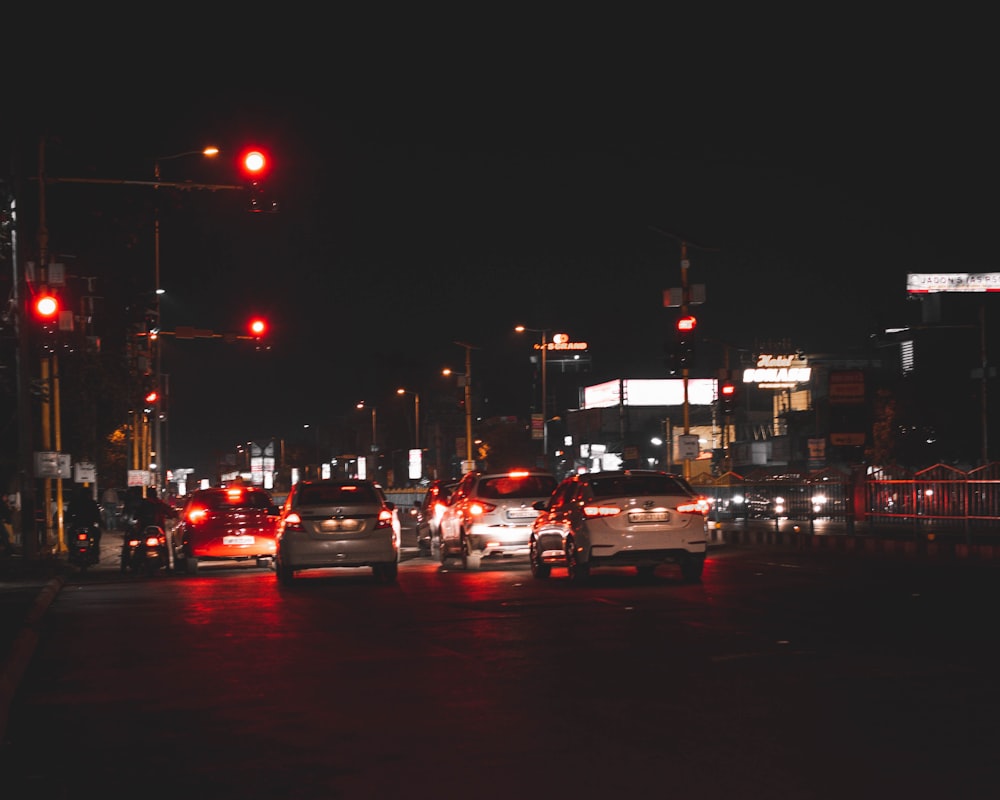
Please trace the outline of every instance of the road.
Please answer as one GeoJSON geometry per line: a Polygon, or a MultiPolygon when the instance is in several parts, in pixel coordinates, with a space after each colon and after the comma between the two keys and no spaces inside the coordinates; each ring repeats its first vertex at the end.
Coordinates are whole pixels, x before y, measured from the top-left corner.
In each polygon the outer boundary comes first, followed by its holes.
{"type": "Polygon", "coordinates": [[[596,571],[588,587],[571,587],[558,569],[548,581],[534,581],[522,561],[470,573],[442,567],[428,558],[407,558],[395,586],[376,585],[368,570],[305,572],[294,587],[280,589],[269,569],[205,567],[197,576],[167,575],[142,580],[108,571],[71,577],[44,618],[39,645],[15,702],[0,760],[6,796],[63,797],[89,790],[110,797],[175,797],[187,792],[214,798],[457,798],[673,796],[683,798],[993,798],[999,781],[1000,635],[993,619],[1000,600],[1000,570],[992,563],[933,563],[853,555],[771,551],[723,547],[712,552],[701,585],[688,585],[667,569],[653,582],[640,582],[629,570],[596,571]]]}

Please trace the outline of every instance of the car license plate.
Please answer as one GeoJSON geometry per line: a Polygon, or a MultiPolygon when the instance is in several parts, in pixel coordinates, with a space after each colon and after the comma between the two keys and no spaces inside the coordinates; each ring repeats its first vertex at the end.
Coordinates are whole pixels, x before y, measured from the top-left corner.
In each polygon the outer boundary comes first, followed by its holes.
{"type": "Polygon", "coordinates": [[[321,521],[320,528],[321,532],[358,531],[361,525],[360,520],[352,519],[330,519],[321,521]]]}
{"type": "Polygon", "coordinates": [[[253,545],[255,541],[254,535],[228,535],[223,537],[223,545],[253,545]]]}
{"type": "Polygon", "coordinates": [[[538,512],[532,509],[510,509],[508,512],[508,518],[515,519],[533,519],[538,516],[538,512]]]}
{"type": "Polygon", "coordinates": [[[633,523],[668,522],[670,518],[669,512],[665,511],[655,511],[653,512],[631,512],[629,515],[629,521],[633,523]]]}

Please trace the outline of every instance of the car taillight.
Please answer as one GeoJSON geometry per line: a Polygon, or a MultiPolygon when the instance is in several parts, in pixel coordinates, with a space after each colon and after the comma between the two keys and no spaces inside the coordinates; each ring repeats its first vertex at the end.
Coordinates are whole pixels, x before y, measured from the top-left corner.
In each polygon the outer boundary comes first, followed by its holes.
{"type": "Polygon", "coordinates": [[[433,513],[435,520],[440,520],[444,513],[445,512],[446,504],[441,502],[434,503],[433,513]]]}
{"type": "Polygon", "coordinates": [[[383,508],[379,513],[378,517],[377,528],[386,528],[392,526],[393,515],[391,510],[385,509],[383,508]]]}
{"type": "Polygon", "coordinates": [[[157,535],[146,536],[145,543],[147,547],[158,547],[161,542],[161,538],[157,535]]]}
{"type": "Polygon", "coordinates": [[[192,524],[198,524],[204,522],[208,517],[208,509],[204,507],[194,507],[188,511],[187,516],[188,521],[192,524]]]}
{"type": "Polygon", "coordinates": [[[617,506],[583,506],[583,514],[588,517],[598,517],[613,516],[618,514],[623,510],[617,506]]]}
{"type": "Polygon", "coordinates": [[[78,542],[86,542],[89,538],[89,534],[85,532],[81,531],[76,534],[76,539],[77,537],[78,542]]]}
{"type": "Polygon", "coordinates": [[[300,516],[295,512],[290,512],[280,521],[280,526],[283,530],[300,531],[304,531],[300,516]]]}
{"type": "Polygon", "coordinates": [[[710,511],[710,505],[706,497],[698,497],[691,502],[678,505],[675,509],[681,513],[699,513],[707,516],[710,511]]]}
{"type": "Polygon", "coordinates": [[[138,546],[140,544],[140,540],[137,538],[130,538],[128,542],[128,544],[130,548],[134,548],[138,546]]]}
{"type": "Polygon", "coordinates": [[[473,516],[479,516],[483,514],[491,512],[496,509],[496,505],[484,502],[474,502],[469,505],[468,510],[469,514],[473,516]]]}

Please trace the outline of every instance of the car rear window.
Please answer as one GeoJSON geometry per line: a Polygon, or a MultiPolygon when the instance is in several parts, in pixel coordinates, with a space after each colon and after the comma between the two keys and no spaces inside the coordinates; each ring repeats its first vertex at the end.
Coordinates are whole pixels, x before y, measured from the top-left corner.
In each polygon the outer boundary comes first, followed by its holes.
{"type": "Polygon", "coordinates": [[[593,497],[618,497],[652,495],[680,495],[691,496],[691,491],[677,479],[668,475],[632,475],[630,476],[618,476],[596,477],[590,479],[589,483],[593,497]]]}
{"type": "Polygon", "coordinates": [[[362,484],[351,483],[347,484],[316,484],[303,486],[298,494],[296,505],[329,505],[372,504],[381,502],[373,486],[362,484]]]}
{"type": "Polygon", "coordinates": [[[476,496],[487,499],[521,499],[549,497],[556,487],[557,481],[553,476],[541,475],[533,475],[517,476],[504,475],[500,476],[489,476],[481,478],[474,492],[476,496]]]}

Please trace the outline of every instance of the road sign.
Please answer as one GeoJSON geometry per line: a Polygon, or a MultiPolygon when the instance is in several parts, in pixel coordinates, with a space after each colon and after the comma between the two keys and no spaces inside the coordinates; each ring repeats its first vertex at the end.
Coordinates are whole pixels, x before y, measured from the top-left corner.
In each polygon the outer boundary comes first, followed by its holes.
{"type": "Polygon", "coordinates": [[[685,460],[698,458],[699,452],[699,437],[695,434],[681,434],[677,436],[678,448],[678,454],[679,458],[685,460]]]}

